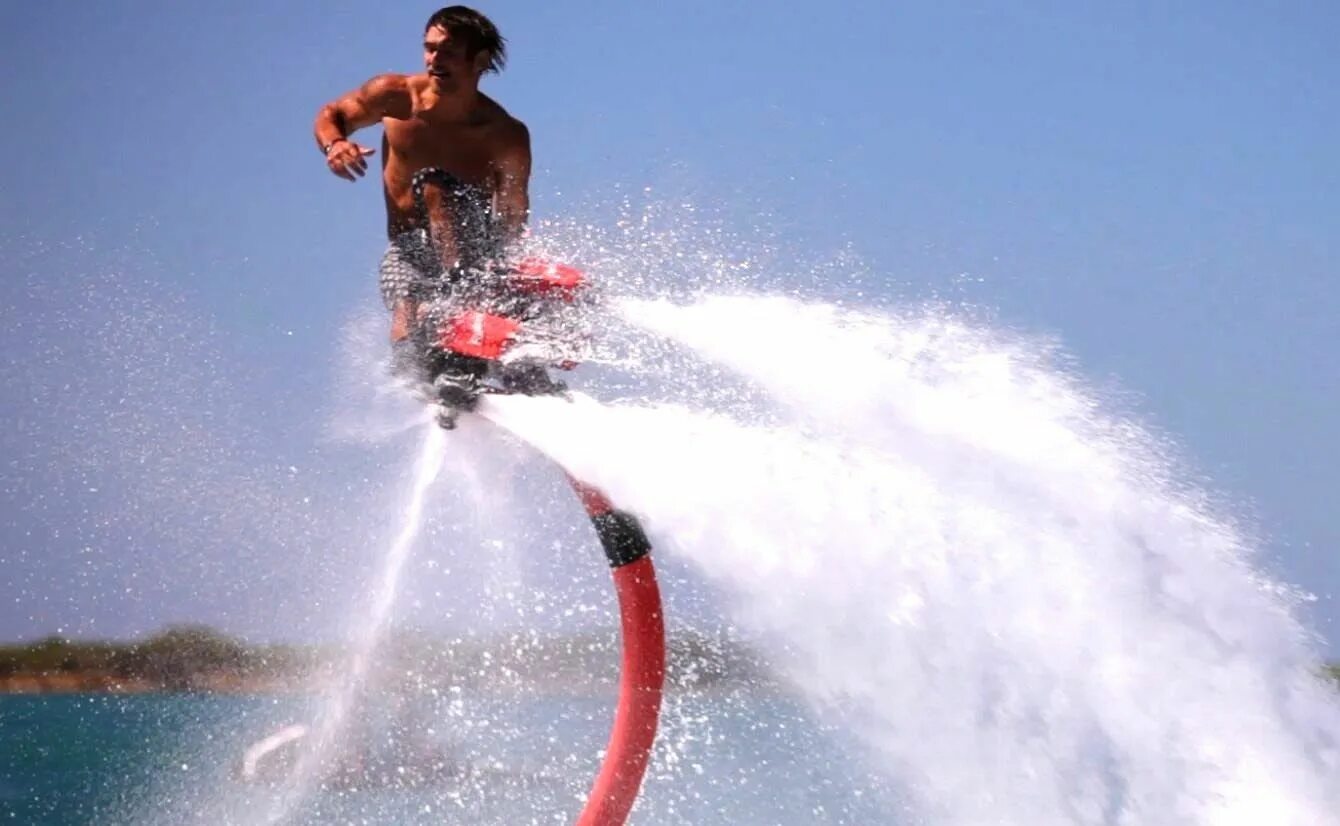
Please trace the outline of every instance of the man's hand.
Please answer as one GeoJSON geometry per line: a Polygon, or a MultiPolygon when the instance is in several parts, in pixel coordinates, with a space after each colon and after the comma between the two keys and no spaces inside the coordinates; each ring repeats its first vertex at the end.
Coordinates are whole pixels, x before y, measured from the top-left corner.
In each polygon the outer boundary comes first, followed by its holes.
{"type": "Polygon", "coordinates": [[[363,146],[347,139],[338,139],[329,148],[326,158],[326,164],[333,174],[350,181],[355,181],[366,174],[367,168],[366,157],[375,153],[374,149],[363,146]]]}
{"type": "Polygon", "coordinates": [[[348,136],[359,129],[373,125],[385,117],[406,119],[412,116],[412,100],[406,75],[388,75],[375,76],[360,87],[321,107],[317,114],[314,125],[315,144],[325,155],[328,168],[333,174],[350,181],[355,181],[367,172],[366,158],[375,151],[350,141],[348,136]]]}

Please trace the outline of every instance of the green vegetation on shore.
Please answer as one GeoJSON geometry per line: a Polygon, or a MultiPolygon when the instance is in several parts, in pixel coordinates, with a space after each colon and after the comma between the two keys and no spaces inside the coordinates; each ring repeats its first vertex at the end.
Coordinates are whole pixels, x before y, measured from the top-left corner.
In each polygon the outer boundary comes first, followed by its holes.
{"type": "Polygon", "coordinates": [[[30,685],[33,678],[41,678],[57,690],[67,685],[73,690],[80,688],[119,687],[129,690],[187,690],[203,687],[202,677],[225,675],[236,681],[268,682],[309,672],[322,657],[318,649],[287,645],[251,646],[203,626],[173,626],[145,640],[126,642],[94,641],[73,641],[54,636],[27,644],[0,646],[0,688],[30,685]]]}
{"type": "MultiPolygon", "coordinates": [[[[204,626],[174,626],[139,642],[73,641],[54,636],[31,643],[0,646],[0,693],[200,691],[248,692],[309,690],[337,674],[344,661],[339,649],[310,645],[252,645],[204,626]]],[[[617,676],[619,641],[612,633],[549,638],[534,632],[495,638],[444,639],[414,632],[394,632],[381,647],[381,671],[392,679],[413,679],[418,685],[490,685],[522,688],[540,686],[586,688],[611,683],[617,676]]],[[[699,688],[725,682],[769,683],[764,666],[738,642],[681,630],[668,635],[668,681],[671,686],[699,688]]],[[[1340,663],[1324,667],[1323,674],[1340,688],[1340,663]]]]}
{"type": "MultiPolygon", "coordinates": [[[[198,691],[308,691],[338,673],[343,664],[343,652],[335,648],[306,645],[252,645],[204,626],[175,626],[139,642],[74,641],[54,636],[31,643],[0,646],[0,693],[198,691]]],[[[420,633],[393,632],[378,652],[381,670],[390,680],[411,678],[421,685],[474,685],[486,683],[524,688],[544,685],[589,688],[617,679],[619,641],[612,633],[548,638],[534,632],[489,638],[445,639],[420,633]]],[[[726,681],[766,682],[765,671],[741,644],[681,630],[668,636],[668,680],[672,686],[701,687],[726,681]]]]}

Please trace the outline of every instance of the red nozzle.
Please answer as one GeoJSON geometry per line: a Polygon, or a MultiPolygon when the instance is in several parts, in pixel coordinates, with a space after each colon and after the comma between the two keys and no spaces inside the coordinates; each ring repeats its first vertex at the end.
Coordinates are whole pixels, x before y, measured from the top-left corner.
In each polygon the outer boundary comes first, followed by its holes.
{"type": "Polygon", "coordinates": [[[442,330],[439,341],[440,346],[446,350],[464,355],[493,360],[498,359],[513,341],[521,323],[510,319],[474,310],[467,310],[453,317],[442,330]]]}
{"type": "Polygon", "coordinates": [[[516,287],[525,291],[543,293],[552,291],[561,293],[569,300],[575,292],[585,284],[586,278],[580,270],[569,265],[533,257],[523,259],[517,262],[511,275],[512,282],[516,287]]]}

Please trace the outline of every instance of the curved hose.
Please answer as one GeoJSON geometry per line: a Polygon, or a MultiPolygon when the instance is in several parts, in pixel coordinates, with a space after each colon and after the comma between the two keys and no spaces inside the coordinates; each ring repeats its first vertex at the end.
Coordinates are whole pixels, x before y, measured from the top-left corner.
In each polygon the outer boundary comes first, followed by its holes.
{"type": "Polygon", "coordinates": [[[662,605],[647,538],[633,515],[614,509],[608,499],[596,489],[569,477],[594,525],[612,569],[620,610],[623,647],[618,705],[604,760],[578,821],[578,826],[623,826],[639,792],[657,730],[665,673],[665,649],[662,605]]]}

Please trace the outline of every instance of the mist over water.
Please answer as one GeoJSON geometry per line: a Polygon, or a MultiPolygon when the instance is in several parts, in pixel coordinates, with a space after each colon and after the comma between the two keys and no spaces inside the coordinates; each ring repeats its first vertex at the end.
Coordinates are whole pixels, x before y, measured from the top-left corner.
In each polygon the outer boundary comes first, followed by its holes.
{"type": "MultiPolygon", "coordinates": [[[[277,463],[256,445],[276,438],[269,403],[239,391],[202,321],[149,291],[87,292],[62,325],[35,339],[41,365],[75,359],[101,380],[85,386],[12,360],[5,377],[28,384],[77,438],[34,418],[6,440],[27,468],[51,462],[80,509],[38,508],[90,549],[114,530],[147,547],[170,537],[171,556],[152,556],[153,588],[136,603],[151,624],[156,595],[189,592],[195,606],[246,628],[302,621],[350,644],[354,664],[312,709],[231,711],[180,733],[169,768],[131,801],[129,822],[259,822],[277,812],[295,823],[359,816],[374,822],[439,822],[446,810],[483,822],[560,822],[581,803],[607,732],[609,703],[518,707],[483,695],[434,697],[423,713],[482,763],[522,743],[534,765],[559,767],[537,786],[475,779],[474,786],[360,797],[301,782],[256,796],[199,766],[228,767],[246,744],[286,723],[325,720],[333,743],[370,720],[361,681],[376,669],[383,629],[397,625],[541,637],[562,628],[615,628],[607,576],[588,525],[557,470],[527,443],[641,516],[652,535],[671,622],[739,628],[835,736],[818,747],[810,718],[739,698],[673,692],[636,823],[841,822],[1160,824],[1334,824],[1340,801],[1340,707],[1314,674],[1319,655],[1295,611],[1302,594],[1263,575],[1249,534],[1181,469],[1166,441],[1111,412],[1054,345],[1000,330],[935,305],[864,307],[851,259],[797,265],[780,251],[665,206],[620,215],[605,234],[579,223],[538,233],[540,250],[584,266],[606,287],[610,318],[594,360],[574,375],[575,399],[493,398],[445,439],[437,482],[413,486],[426,413],[384,379],[385,331],[381,312],[362,313],[347,326],[328,405],[305,420],[319,444],[277,463]],[[788,797],[821,775],[821,800],[788,797]],[[772,724],[771,747],[753,738],[772,724]],[[809,273],[783,284],[777,272],[809,273]],[[72,336],[94,322],[98,336],[72,336]]],[[[90,553],[89,573],[67,588],[69,606],[125,601],[115,559],[90,553]]],[[[23,559],[25,584],[46,575],[36,560],[23,559]]]]}
{"type": "Polygon", "coordinates": [[[337,685],[327,694],[314,728],[304,744],[288,784],[288,792],[281,807],[269,817],[270,822],[279,822],[303,794],[308,792],[332,769],[327,764],[337,751],[337,742],[345,736],[348,719],[361,692],[366,690],[373,657],[392,620],[394,605],[407,559],[422,529],[424,508],[429,488],[438,477],[443,465],[446,436],[440,428],[428,426],[420,448],[398,532],[388,550],[366,605],[356,610],[360,620],[355,628],[347,661],[337,685]]]}
{"type": "Polygon", "coordinates": [[[644,517],[657,548],[690,561],[722,587],[734,618],[757,635],[770,659],[805,696],[864,740],[870,761],[902,784],[932,823],[1234,824],[1335,822],[1340,772],[1340,708],[1315,673],[1319,657],[1291,611],[1298,595],[1256,572],[1247,539],[1195,489],[1180,482],[1159,444],[1134,424],[1107,417],[1079,382],[1056,368],[1049,350],[935,312],[873,313],[773,296],[706,296],[689,304],[626,299],[619,308],[627,321],[736,374],[765,405],[754,421],[699,405],[490,398],[484,413],[644,517]]]}

